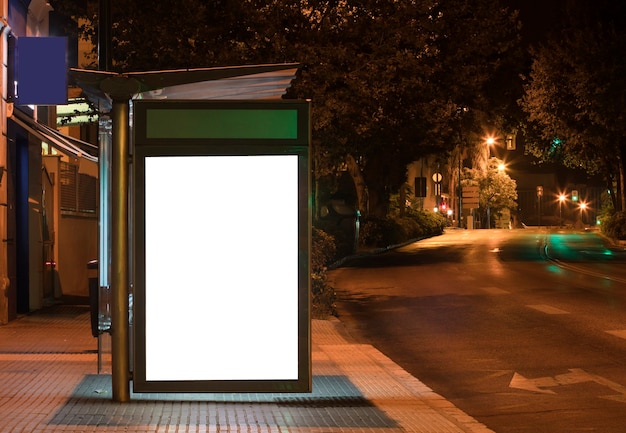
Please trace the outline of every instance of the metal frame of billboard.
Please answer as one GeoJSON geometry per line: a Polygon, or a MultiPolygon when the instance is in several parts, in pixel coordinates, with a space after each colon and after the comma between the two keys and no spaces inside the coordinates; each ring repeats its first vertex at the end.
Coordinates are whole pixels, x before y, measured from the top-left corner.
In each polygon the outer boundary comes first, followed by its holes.
{"type": "MultiPolygon", "coordinates": [[[[310,392],[312,380],[311,365],[310,294],[310,236],[311,224],[309,160],[310,128],[310,103],[306,101],[139,101],[133,105],[134,139],[133,162],[133,276],[133,330],[133,391],[138,392],[310,392]],[[287,173],[297,173],[294,187],[286,186],[291,182],[268,183],[264,191],[250,190],[242,194],[266,194],[267,209],[256,209],[257,212],[270,212],[282,196],[275,196],[270,185],[285,185],[288,196],[285,213],[292,216],[294,228],[277,255],[298,268],[286,270],[294,276],[281,283],[285,290],[274,293],[270,275],[279,276],[282,264],[269,260],[270,274],[262,274],[256,290],[270,289],[272,294],[267,301],[252,291],[257,309],[271,308],[263,302],[282,301],[271,296],[293,298],[282,311],[274,311],[273,316],[286,316],[285,322],[271,318],[276,323],[267,326],[269,330],[285,331],[285,346],[279,336],[267,346],[244,339],[240,344],[235,340],[264,326],[265,317],[245,320],[237,304],[211,305],[213,313],[218,308],[226,311],[227,317],[209,329],[196,329],[204,319],[195,320],[204,313],[197,306],[208,299],[206,293],[219,292],[221,284],[212,280],[210,265],[204,271],[208,281],[197,277],[192,281],[185,280],[183,288],[185,299],[180,299],[181,285],[169,288],[172,294],[166,295],[156,278],[173,276],[181,269],[154,270],[154,256],[176,262],[185,251],[171,251],[152,248],[162,235],[149,221],[162,216],[155,211],[151,169],[154,163],[163,168],[168,160],[185,169],[189,163],[221,162],[230,160],[264,164],[272,160],[287,173]],[[242,355],[228,363],[237,364],[240,358],[247,358],[241,364],[241,374],[231,365],[223,378],[219,371],[203,371],[204,362],[224,355],[231,342],[242,355]],[[298,363],[286,363],[290,372],[283,377],[282,371],[267,372],[255,366],[263,358],[271,360],[276,355],[298,363]],[[162,306],[164,296],[171,296],[171,308],[189,316],[173,320],[168,314],[170,306],[162,306]],[[171,356],[172,369],[162,373],[150,365],[165,362],[159,358],[171,356]],[[165,328],[154,320],[155,315],[164,313],[162,321],[167,324],[167,336],[162,336],[165,328]],[[198,363],[198,347],[211,347],[198,363]],[[200,370],[191,374],[190,361],[200,370]],[[178,339],[184,335],[188,343],[180,345],[178,339]],[[236,330],[235,337],[229,338],[229,332],[236,330]]],[[[242,274],[249,273],[255,259],[235,257],[224,253],[226,261],[244,261],[235,265],[242,274]]],[[[175,213],[169,219],[165,233],[172,234],[171,227],[184,227],[189,234],[187,214],[180,214],[181,220],[177,222],[175,213]]],[[[184,190],[196,188],[199,196],[205,194],[206,184],[184,184],[184,190]]],[[[256,240],[253,234],[248,245],[267,242],[268,236],[256,240]]],[[[167,209],[169,199],[164,196],[159,209],[167,209]]],[[[167,170],[161,174],[170,182],[175,181],[167,170]]],[[[281,170],[276,173],[267,173],[267,177],[280,176],[281,170]]],[[[216,213],[220,213],[219,204],[214,203],[216,213]]],[[[249,185],[254,188],[255,180],[250,178],[249,185]]],[[[202,232],[206,228],[198,227],[195,232],[202,232]]],[[[260,234],[265,227],[255,227],[260,234]]],[[[176,194],[176,183],[170,193],[176,194]]],[[[279,358],[272,362],[280,366],[279,358]]],[[[232,169],[225,176],[230,178],[232,169]]]]}

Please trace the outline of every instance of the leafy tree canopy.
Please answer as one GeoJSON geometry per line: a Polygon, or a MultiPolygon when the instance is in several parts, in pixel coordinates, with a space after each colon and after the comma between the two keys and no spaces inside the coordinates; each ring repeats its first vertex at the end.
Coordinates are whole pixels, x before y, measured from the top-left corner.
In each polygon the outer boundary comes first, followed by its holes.
{"type": "Polygon", "coordinates": [[[516,181],[509,176],[506,172],[504,161],[492,156],[488,161],[486,170],[479,169],[465,168],[462,181],[463,186],[479,186],[479,206],[483,211],[489,208],[493,213],[498,213],[505,209],[515,210],[517,206],[516,200],[518,198],[516,181]]]}
{"type": "MultiPolygon", "coordinates": [[[[502,122],[510,101],[516,74],[519,23],[515,14],[492,0],[385,0],[272,0],[176,0],[164,2],[141,0],[111,1],[112,10],[112,54],[114,71],[126,71],[190,68],[258,63],[298,62],[302,65],[300,75],[289,92],[289,97],[312,99],[315,170],[318,175],[336,170],[350,155],[357,162],[371,196],[387,194],[404,183],[406,164],[425,155],[444,154],[458,144],[459,113],[463,113],[462,128],[477,132],[487,124],[502,122]]],[[[52,5],[61,15],[86,18],[79,29],[83,36],[96,42],[97,0],[53,0],[52,5]]]]}
{"type": "Polygon", "coordinates": [[[626,49],[626,7],[623,3],[602,0],[570,9],[571,17],[568,25],[558,38],[554,36],[534,51],[532,67],[525,86],[525,93],[520,104],[528,115],[529,123],[527,133],[528,150],[543,161],[555,161],[572,168],[583,168],[591,174],[600,173],[604,175],[610,190],[616,191],[614,205],[617,210],[624,208],[624,159],[626,155],[626,61],[623,55],[626,49]]]}

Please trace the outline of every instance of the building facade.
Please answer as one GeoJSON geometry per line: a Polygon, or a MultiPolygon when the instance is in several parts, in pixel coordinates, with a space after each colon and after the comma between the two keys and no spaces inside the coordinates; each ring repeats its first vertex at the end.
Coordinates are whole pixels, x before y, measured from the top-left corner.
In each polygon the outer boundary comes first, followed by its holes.
{"type": "Polygon", "coordinates": [[[49,35],[49,17],[52,9],[46,0],[0,0],[2,27],[0,50],[2,61],[0,115],[0,173],[0,272],[0,325],[17,317],[58,301],[64,296],[86,297],[88,293],[88,261],[97,257],[97,175],[97,148],[69,135],[82,135],[80,126],[57,128],[56,105],[20,105],[17,99],[17,87],[16,69],[18,58],[16,54],[19,38],[45,37],[49,35]]]}

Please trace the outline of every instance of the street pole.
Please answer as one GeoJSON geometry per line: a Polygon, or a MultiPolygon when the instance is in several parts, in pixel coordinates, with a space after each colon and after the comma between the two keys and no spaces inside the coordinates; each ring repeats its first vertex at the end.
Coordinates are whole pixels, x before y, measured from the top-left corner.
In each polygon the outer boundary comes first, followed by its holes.
{"type": "Polygon", "coordinates": [[[462,215],[462,196],[461,175],[462,169],[461,152],[459,147],[458,173],[458,212],[457,224],[458,228],[462,228],[462,221],[461,223],[462,215]]]}
{"type": "Polygon", "coordinates": [[[538,226],[541,226],[541,212],[542,214],[541,207],[541,201],[543,193],[543,188],[541,185],[536,187],[537,197],[537,208],[538,226]]]}
{"type": "MultiPolygon", "coordinates": [[[[112,132],[110,149],[100,148],[100,158],[111,161],[110,191],[111,225],[104,232],[110,229],[111,237],[111,262],[110,277],[111,309],[111,330],[112,399],[118,402],[128,402],[130,397],[129,298],[129,276],[128,183],[129,143],[129,95],[122,94],[122,97],[113,97],[111,114],[112,132]]],[[[99,70],[108,71],[112,70],[111,40],[111,0],[99,0],[98,57],[99,70]]],[[[105,167],[101,166],[100,183],[103,181],[105,167]]],[[[106,269],[108,264],[100,264],[100,270],[106,269]]],[[[110,222],[101,219],[101,225],[110,222]]],[[[117,87],[112,87],[112,91],[117,91],[117,87]]],[[[106,238],[99,241],[106,242],[106,238]]]]}
{"type": "Polygon", "coordinates": [[[129,126],[129,99],[121,100],[113,99],[112,114],[112,129],[111,192],[112,223],[111,232],[111,296],[112,388],[113,400],[119,402],[128,402],[130,398],[129,337],[129,262],[128,200],[129,126]]]}

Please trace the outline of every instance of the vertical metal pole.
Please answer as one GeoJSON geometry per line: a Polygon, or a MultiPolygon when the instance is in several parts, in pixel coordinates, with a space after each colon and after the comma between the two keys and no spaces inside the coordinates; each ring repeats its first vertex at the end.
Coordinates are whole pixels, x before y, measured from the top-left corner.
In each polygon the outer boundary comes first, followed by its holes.
{"type": "Polygon", "coordinates": [[[457,224],[458,228],[462,228],[462,221],[461,223],[462,215],[462,196],[461,175],[462,169],[461,152],[459,147],[458,175],[458,217],[457,224]]]}
{"type": "Polygon", "coordinates": [[[129,335],[129,287],[128,202],[129,112],[129,100],[118,100],[114,99],[112,109],[112,150],[111,173],[112,222],[111,237],[112,250],[111,255],[111,301],[112,374],[112,384],[113,400],[120,402],[130,401],[129,335]]]}
{"type": "MultiPolygon", "coordinates": [[[[104,332],[109,333],[111,326],[111,307],[110,284],[111,258],[111,241],[110,237],[111,227],[111,187],[110,183],[111,157],[111,143],[112,133],[111,118],[107,115],[101,115],[99,121],[99,153],[98,157],[99,177],[99,218],[98,257],[98,311],[100,332],[98,338],[98,358],[99,366],[98,373],[100,373],[102,365],[102,354],[103,346],[102,341],[105,337],[104,332]]],[[[110,351],[110,335],[106,335],[108,345],[110,351]]]]}

